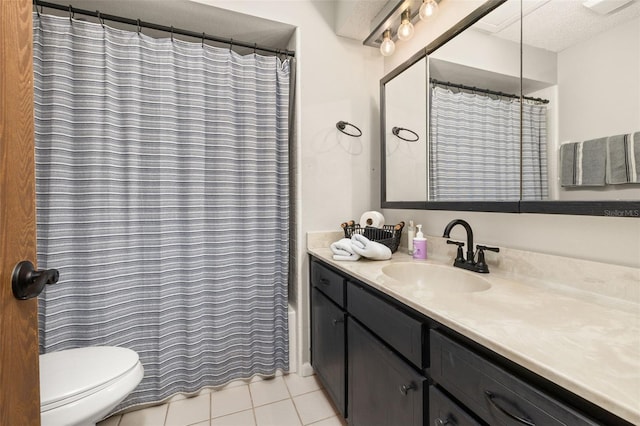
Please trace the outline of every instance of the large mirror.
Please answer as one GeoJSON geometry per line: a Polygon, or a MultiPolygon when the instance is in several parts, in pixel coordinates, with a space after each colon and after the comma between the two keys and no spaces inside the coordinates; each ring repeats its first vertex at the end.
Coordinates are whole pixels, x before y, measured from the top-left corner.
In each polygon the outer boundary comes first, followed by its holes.
{"type": "Polygon", "coordinates": [[[640,216],[640,1],[597,2],[556,0],[490,1],[442,37],[381,81],[383,166],[382,207],[493,211],[516,211],[629,216],[640,216]],[[408,142],[398,138],[393,128],[404,128],[401,102],[413,111],[424,112],[424,127],[411,118],[416,133],[425,132],[420,142],[408,142]],[[413,180],[407,180],[407,169],[411,169],[413,180]],[[412,184],[424,176],[426,183],[412,184]],[[411,182],[412,192],[407,193],[407,182],[411,182]],[[424,96],[414,96],[425,87],[424,96]],[[405,91],[408,83],[414,90],[405,91]]]}

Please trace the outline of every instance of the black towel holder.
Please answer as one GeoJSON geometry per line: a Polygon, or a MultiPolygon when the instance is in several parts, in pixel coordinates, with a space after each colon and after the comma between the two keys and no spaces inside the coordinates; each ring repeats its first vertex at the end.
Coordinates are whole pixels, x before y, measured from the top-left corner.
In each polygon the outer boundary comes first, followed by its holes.
{"type": "Polygon", "coordinates": [[[393,135],[394,135],[400,139],[409,142],[415,142],[419,140],[419,135],[415,132],[409,129],[405,128],[397,127],[393,127],[392,130],[393,135]],[[414,137],[415,138],[409,139],[404,137],[400,135],[401,130],[409,133],[413,135],[414,137]]]}
{"type": "Polygon", "coordinates": [[[362,136],[362,132],[358,127],[353,124],[349,123],[345,121],[338,121],[336,124],[336,128],[341,132],[349,136],[354,137],[358,137],[362,136]],[[352,133],[345,131],[345,130],[347,126],[349,126],[356,130],[359,133],[352,133]]]}

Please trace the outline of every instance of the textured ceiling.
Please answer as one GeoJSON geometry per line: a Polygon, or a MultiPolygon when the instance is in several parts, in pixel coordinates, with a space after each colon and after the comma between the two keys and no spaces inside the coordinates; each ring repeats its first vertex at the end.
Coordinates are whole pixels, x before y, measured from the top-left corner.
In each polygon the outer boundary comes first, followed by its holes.
{"type": "Polygon", "coordinates": [[[368,37],[371,32],[373,23],[378,15],[389,7],[389,4],[394,4],[398,3],[397,1],[379,0],[337,0],[336,5],[336,15],[335,32],[337,35],[361,41],[368,37]]]}
{"type": "MultiPolygon", "coordinates": [[[[555,52],[561,51],[575,44],[630,20],[640,16],[640,0],[635,0],[605,16],[599,14],[583,6],[583,0],[524,0],[525,8],[533,9],[523,18],[523,36],[525,44],[555,52]]],[[[517,20],[494,34],[499,37],[517,42],[520,38],[520,28],[517,20]]],[[[505,7],[505,9],[519,2],[510,0],[504,5],[499,7],[496,12],[505,7]]],[[[515,7],[514,12],[519,16],[519,8],[515,7]]],[[[503,21],[508,22],[507,12],[503,21]]]]}

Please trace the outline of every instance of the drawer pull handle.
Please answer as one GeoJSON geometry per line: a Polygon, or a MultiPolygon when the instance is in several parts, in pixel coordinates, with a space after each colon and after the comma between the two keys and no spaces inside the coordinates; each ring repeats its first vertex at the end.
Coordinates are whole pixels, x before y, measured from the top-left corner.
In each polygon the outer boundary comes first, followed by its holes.
{"type": "Polygon", "coordinates": [[[330,280],[326,278],[320,278],[320,282],[325,285],[329,285],[330,284],[330,280]]]}
{"type": "Polygon", "coordinates": [[[511,413],[497,403],[494,398],[497,398],[489,391],[485,390],[485,395],[490,404],[506,416],[522,424],[529,426],[536,426],[533,422],[527,418],[516,415],[511,413]]]}
{"type": "Polygon", "coordinates": [[[338,319],[333,319],[332,321],[332,325],[335,326],[339,323],[344,323],[344,319],[340,319],[342,318],[338,319]]]}
{"type": "Polygon", "coordinates": [[[399,390],[401,394],[406,396],[410,390],[417,389],[417,386],[413,383],[408,384],[410,385],[401,385],[399,388],[399,390]]]}

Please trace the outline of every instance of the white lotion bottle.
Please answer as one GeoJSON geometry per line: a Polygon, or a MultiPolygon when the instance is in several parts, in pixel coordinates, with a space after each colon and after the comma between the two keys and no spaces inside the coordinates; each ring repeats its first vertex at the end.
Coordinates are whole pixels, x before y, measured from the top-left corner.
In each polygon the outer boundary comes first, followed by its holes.
{"type": "Polygon", "coordinates": [[[423,225],[417,225],[418,231],[415,238],[413,240],[413,259],[427,259],[427,242],[421,229],[423,225]]]}
{"type": "Polygon", "coordinates": [[[414,252],[413,246],[413,242],[415,235],[415,231],[413,219],[409,221],[409,226],[407,229],[407,233],[408,251],[409,255],[413,255],[413,250],[414,252]]]}

